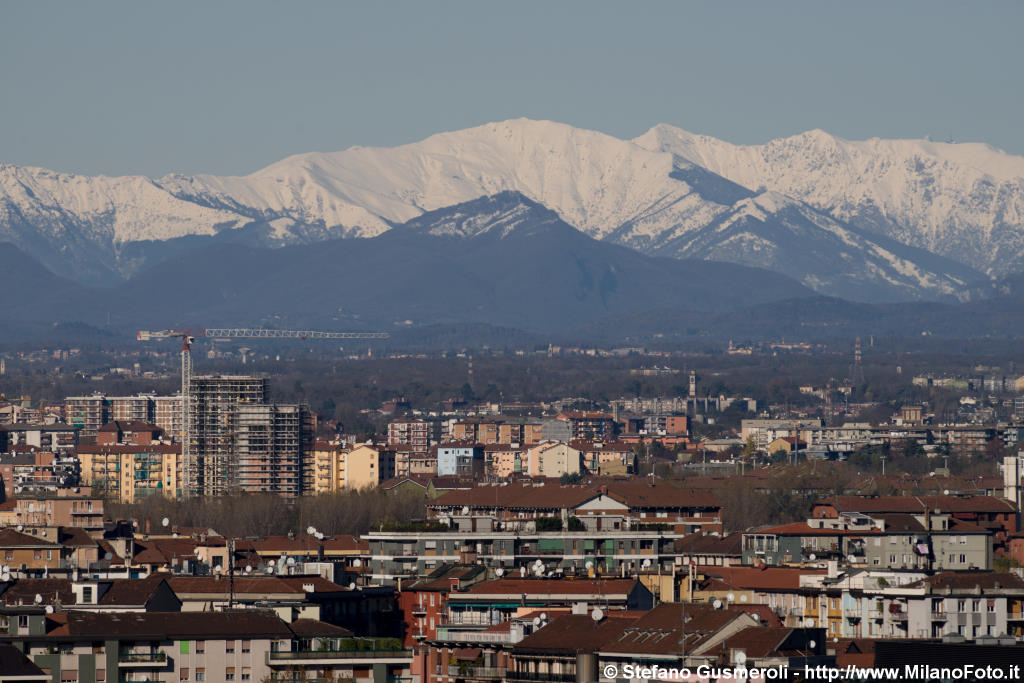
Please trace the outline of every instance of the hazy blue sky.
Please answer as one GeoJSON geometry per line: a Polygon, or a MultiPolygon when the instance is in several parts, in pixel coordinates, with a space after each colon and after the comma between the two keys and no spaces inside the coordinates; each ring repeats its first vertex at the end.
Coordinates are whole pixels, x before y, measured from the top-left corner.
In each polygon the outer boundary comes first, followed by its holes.
{"type": "Polygon", "coordinates": [[[578,2],[368,2],[357,4],[298,2],[137,2],[61,3],[32,1],[3,3],[0,24],[0,161],[88,173],[247,173],[290,154],[414,141],[433,133],[522,116],[555,120],[632,138],[659,121],[738,142],[758,142],[818,127],[848,138],[930,136],[985,142],[1024,155],[1024,3],[1020,2],[578,2]]]}

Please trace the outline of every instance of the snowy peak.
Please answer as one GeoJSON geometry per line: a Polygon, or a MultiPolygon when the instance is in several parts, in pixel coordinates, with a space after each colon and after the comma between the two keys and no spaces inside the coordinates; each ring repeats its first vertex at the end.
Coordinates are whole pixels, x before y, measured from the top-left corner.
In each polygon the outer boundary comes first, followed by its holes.
{"type": "Polygon", "coordinates": [[[852,282],[869,282],[887,298],[948,296],[979,267],[990,272],[1024,266],[1024,180],[1013,175],[1022,160],[981,145],[953,145],[923,141],[847,141],[818,130],[756,146],[738,146],[660,123],[632,142],[550,121],[515,119],[437,135],[395,148],[355,147],[340,152],[297,154],[246,176],[169,175],[159,179],[68,176],[40,169],[0,166],[0,240],[10,241],[51,268],[91,282],[127,277],[180,252],[210,241],[276,247],[345,238],[373,238],[408,223],[427,234],[467,238],[520,235],[530,226],[568,226],[594,238],[656,256],[716,258],[775,268],[790,275],[797,256],[808,264],[798,277],[828,294],[858,296],[846,289],[852,282]],[[816,275],[824,262],[845,270],[816,275]]]}
{"type": "Polygon", "coordinates": [[[507,191],[453,206],[428,212],[404,224],[401,229],[437,236],[464,238],[478,238],[486,236],[502,239],[514,234],[528,237],[546,231],[561,229],[573,231],[572,227],[566,224],[552,211],[530,200],[518,192],[507,191]]]}
{"type": "Polygon", "coordinates": [[[929,140],[882,140],[848,141],[817,129],[761,145],[742,146],[660,125],[634,141],[640,146],[654,150],[673,153],[746,187],[770,189],[791,196],[852,225],[914,247],[926,249],[995,276],[1024,269],[1024,157],[1011,155],[983,143],[937,143],[929,140]]]}

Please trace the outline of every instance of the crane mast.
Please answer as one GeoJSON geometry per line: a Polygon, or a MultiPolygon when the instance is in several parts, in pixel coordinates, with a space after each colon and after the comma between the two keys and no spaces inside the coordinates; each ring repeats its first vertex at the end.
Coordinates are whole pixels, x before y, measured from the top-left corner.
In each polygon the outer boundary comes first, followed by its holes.
{"type": "Polygon", "coordinates": [[[391,337],[387,332],[335,332],[312,330],[282,330],[258,328],[201,328],[197,329],[170,329],[155,331],[140,330],[137,334],[137,341],[152,341],[176,338],[182,339],[181,358],[181,445],[182,449],[180,483],[183,497],[190,497],[193,492],[197,465],[195,456],[192,452],[191,388],[193,367],[191,347],[197,337],[275,339],[305,339],[328,340],[339,339],[382,340],[391,337]]]}

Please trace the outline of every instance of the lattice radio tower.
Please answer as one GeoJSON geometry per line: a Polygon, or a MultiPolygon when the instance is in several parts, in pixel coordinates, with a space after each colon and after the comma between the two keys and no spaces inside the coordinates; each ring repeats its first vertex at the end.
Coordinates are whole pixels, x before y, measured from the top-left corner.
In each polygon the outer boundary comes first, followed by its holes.
{"type": "Polygon", "coordinates": [[[851,382],[855,387],[866,382],[862,361],[862,355],[861,340],[858,335],[855,339],[854,352],[854,356],[850,371],[850,378],[851,382]]]}

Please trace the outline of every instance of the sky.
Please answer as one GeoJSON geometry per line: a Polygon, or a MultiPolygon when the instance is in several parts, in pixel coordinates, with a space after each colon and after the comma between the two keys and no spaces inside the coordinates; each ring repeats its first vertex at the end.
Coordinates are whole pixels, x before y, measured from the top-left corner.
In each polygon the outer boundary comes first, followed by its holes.
{"type": "Polygon", "coordinates": [[[247,174],[294,153],[413,142],[435,133],[518,117],[554,120],[631,139],[660,121],[738,143],[758,143],[819,127],[844,138],[911,137],[983,142],[1024,155],[1024,3],[915,1],[631,2],[298,2],[226,1],[62,3],[34,0],[5,1],[0,22],[0,162],[106,175],[186,173],[247,174]]]}

